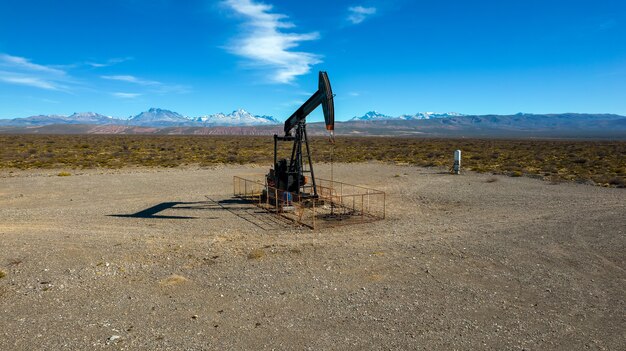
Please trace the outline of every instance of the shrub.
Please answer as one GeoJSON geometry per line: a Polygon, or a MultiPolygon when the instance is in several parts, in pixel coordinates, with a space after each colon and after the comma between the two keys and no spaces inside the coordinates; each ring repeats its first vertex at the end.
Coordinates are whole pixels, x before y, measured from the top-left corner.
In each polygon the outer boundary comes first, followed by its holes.
{"type": "MultiPolygon", "coordinates": [[[[524,140],[438,139],[389,137],[337,137],[333,148],[326,137],[310,136],[311,149],[314,162],[329,162],[332,149],[332,160],[339,163],[362,162],[374,161],[435,167],[451,167],[453,151],[460,148],[464,153],[464,166],[475,171],[516,176],[526,175],[557,176],[561,180],[591,179],[601,184],[617,187],[624,186],[626,141],[580,141],[524,140]]],[[[102,167],[115,169],[130,166],[157,167],[177,167],[183,165],[203,165],[255,163],[269,166],[273,160],[273,142],[271,136],[205,136],[165,135],[0,135],[0,169],[64,168],[69,169],[102,167]]],[[[280,157],[289,157],[291,150],[289,143],[279,143],[280,157]]]]}
{"type": "Polygon", "coordinates": [[[247,258],[251,260],[256,260],[261,258],[265,256],[265,251],[262,249],[253,249],[247,256],[247,258]]]}
{"type": "Polygon", "coordinates": [[[618,177],[613,177],[608,180],[608,184],[613,185],[620,188],[625,187],[626,183],[625,179],[618,177]]]}

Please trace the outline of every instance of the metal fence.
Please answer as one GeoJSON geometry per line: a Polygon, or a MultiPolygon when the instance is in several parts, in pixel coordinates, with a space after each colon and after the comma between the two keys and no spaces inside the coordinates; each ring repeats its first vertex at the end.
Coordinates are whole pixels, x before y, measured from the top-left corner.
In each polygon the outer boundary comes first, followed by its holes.
{"type": "Polygon", "coordinates": [[[318,198],[299,199],[297,194],[270,187],[265,184],[263,177],[253,176],[246,178],[235,176],[233,184],[234,196],[245,199],[270,212],[289,219],[295,223],[315,229],[325,227],[369,222],[384,219],[386,209],[385,204],[386,196],[384,192],[366,187],[317,178],[316,183],[318,198]]]}

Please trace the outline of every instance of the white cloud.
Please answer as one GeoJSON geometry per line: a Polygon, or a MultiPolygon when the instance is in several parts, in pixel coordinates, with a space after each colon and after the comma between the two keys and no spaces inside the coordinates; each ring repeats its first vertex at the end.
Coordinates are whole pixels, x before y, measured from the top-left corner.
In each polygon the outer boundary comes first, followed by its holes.
{"type": "Polygon", "coordinates": [[[290,50],[299,46],[300,42],[319,39],[319,33],[315,32],[301,34],[284,32],[280,29],[294,28],[295,24],[284,21],[288,16],[270,12],[274,6],[261,3],[256,3],[251,0],[227,0],[223,3],[246,18],[245,32],[226,49],[232,53],[249,59],[254,65],[272,69],[273,75],[269,77],[271,81],[281,83],[290,83],[299,75],[307,74],[313,65],[321,63],[321,55],[290,50]]]}
{"type": "Polygon", "coordinates": [[[0,54],[0,65],[5,66],[11,67],[15,69],[20,70],[33,72],[39,72],[61,76],[65,75],[67,73],[62,70],[46,66],[33,63],[29,60],[25,58],[6,54],[0,54]]]}
{"type": "Polygon", "coordinates": [[[29,86],[49,90],[61,90],[60,87],[53,83],[36,77],[24,76],[13,75],[8,72],[0,72],[0,81],[12,84],[29,86]]]}
{"type": "Polygon", "coordinates": [[[616,20],[612,19],[608,19],[597,26],[597,30],[600,31],[605,31],[613,28],[617,26],[618,24],[618,22],[616,20]]]}
{"type": "Polygon", "coordinates": [[[49,99],[40,99],[40,101],[47,103],[55,104],[59,104],[60,102],[60,101],[49,99]]]}
{"type": "Polygon", "coordinates": [[[373,7],[353,6],[348,8],[349,14],[347,19],[353,24],[358,24],[364,21],[367,17],[372,15],[376,13],[377,9],[373,7]]]}
{"type": "Polygon", "coordinates": [[[126,82],[133,83],[141,85],[162,85],[162,83],[155,81],[146,80],[130,75],[113,75],[111,76],[101,76],[101,78],[111,80],[123,81],[126,82]]]}
{"type": "Polygon", "coordinates": [[[147,87],[149,87],[147,90],[152,93],[161,94],[177,93],[180,94],[188,93],[191,89],[185,85],[173,84],[166,84],[161,82],[143,79],[132,75],[107,75],[103,76],[99,76],[103,79],[119,81],[135,84],[147,87]]]}
{"type": "Polygon", "coordinates": [[[152,91],[158,94],[169,94],[171,93],[184,94],[188,93],[193,90],[189,86],[177,84],[170,85],[162,84],[152,89],[152,91]]]}
{"type": "Polygon", "coordinates": [[[54,67],[37,64],[32,62],[27,58],[0,53],[0,68],[4,68],[0,73],[0,81],[11,84],[29,86],[49,90],[66,91],[70,89],[64,84],[71,80],[63,70],[54,67]]]}
{"type": "Polygon", "coordinates": [[[96,68],[107,67],[120,63],[134,59],[131,57],[125,57],[123,58],[114,58],[110,59],[105,62],[86,62],[86,64],[92,67],[96,68]]]}
{"type": "Polygon", "coordinates": [[[143,94],[137,93],[133,93],[117,92],[113,92],[112,95],[119,98],[127,99],[131,99],[136,98],[142,95],[143,94]]]}
{"type": "MultiPolygon", "coordinates": [[[[54,66],[37,64],[32,62],[27,58],[0,53],[0,83],[4,83],[25,86],[53,91],[60,91],[68,93],[72,93],[78,88],[84,88],[84,84],[69,75],[66,70],[78,65],[54,66]]],[[[156,81],[139,78],[131,75],[108,75],[106,76],[99,76],[103,79],[118,81],[134,84],[144,87],[142,93],[111,93],[115,96],[123,98],[132,98],[149,93],[160,94],[180,93],[180,94],[189,92],[190,88],[186,86],[175,84],[171,85],[156,81]]],[[[128,60],[133,58],[115,58],[109,60],[105,63],[100,64],[94,63],[81,63],[80,65],[89,65],[93,67],[103,67],[128,60]]]]}
{"type": "Polygon", "coordinates": [[[281,106],[290,107],[295,106],[299,106],[303,104],[304,102],[303,100],[299,100],[295,99],[297,100],[292,100],[285,102],[281,103],[281,106]]]}

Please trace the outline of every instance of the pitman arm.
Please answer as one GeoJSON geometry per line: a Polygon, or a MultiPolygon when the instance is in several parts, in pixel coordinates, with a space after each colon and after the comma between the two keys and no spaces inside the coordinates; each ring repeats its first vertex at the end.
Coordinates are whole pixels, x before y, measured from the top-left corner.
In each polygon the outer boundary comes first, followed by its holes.
{"type": "Polygon", "coordinates": [[[326,128],[332,134],[334,130],[334,104],[332,91],[328,77],[326,72],[320,70],[319,77],[318,90],[297,110],[285,121],[284,130],[286,136],[290,135],[291,130],[301,121],[305,120],[307,116],[321,104],[322,105],[326,128]]]}

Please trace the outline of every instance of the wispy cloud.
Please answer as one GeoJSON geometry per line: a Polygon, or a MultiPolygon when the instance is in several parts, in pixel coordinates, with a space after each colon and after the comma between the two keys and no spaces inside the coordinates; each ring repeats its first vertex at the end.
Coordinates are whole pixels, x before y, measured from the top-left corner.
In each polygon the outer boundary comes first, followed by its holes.
{"type": "Polygon", "coordinates": [[[69,90],[67,84],[71,79],[64,70],[50,66],[33,63],[27,58],[0,53],[0,68],[4,69],[0,71],[0,81],[10,84],[29,86],[42,89],[50,90],[65,91],[69,90]]]}
{"type": "Polygon", "coordinates": [[[85,64],[92,67],[97,68],[107,67],[112,66],[116,64],[125,62],[134,59],[131,57],[126,57],[122,58],[113,58],[108,60],[104,62],[86,62],[85,64]]]}
{"type": "Polygon", "coordinates": [[[0,65],[7,66],[20,70],[34,72],[41,72],[56,75],[62,76],[66,74],[66,72],[59,69],[30,62],[30,60],[22,57],[14,56],[6,54],[0,54],[0,65]]]}
{"type": "Polygon", "coordinates": [[[137,93],[131,93],[119,92],[115,92],[110,95],[112,95],[119,98],[126,99],[133,99],[138,97],[142,95],[143,94],[137,93]]]}
{"type": "Polygon", "coordinates": [[[303,100],[295,99],[296,100],[292,100],[281,103],[280,105],[283,106],[287,107],[298,106],[302,105],[304,102],[303,100]]]}
{"type": "Polygon", "coordinates": [[[9,72],[0,71],[0,81],[12,84],[29,86],[49,90],[61,90],[61,88],[52,82],[47,81],[40,78],[27,76],[14,75],[13,73],[9,72]]]}
{"type": "Polygon", "coordinates": [[[147,80],[139,78],[135,76],[129,75],[103,75],[105,76],[101,76],[101,78],[109,80],[114,80],[128,82],[146,86],[155,85],[162,85],[163,83],[155,81],[147,80]]]}
{"type": "Polygon", "coordinates": [[[282,14],[272,13],[273,6],[262,3],[256,3],[251,0],[225,0],[224,4],[246,19],[244,26],[244,33],[226,48],[230,53],[249,59],[253,65],[271,69],[272,74],[269,78],[272,82],[283,83],[290,83],[298,76],[308,73],[313,65],[321,63],[321,56],[316,54],[290,50],[299,46],[300,42],[320,39],[319,33],[315,32],[301,34],[284,32],[282,30],[296,27],[293,23],[285,21],[288,17],[282,14]]]}
{"type": "Polygon", "coordinates": [[[364,21],[368,17],[376,13],[377,9],[373,7],[353,6],[355,7],[349,7],[348,10],[349,14],[347,19],[353,24],[358,24],[364,21]]]}
{"type": "Polygon", "coordinates": [[[618,22],[614,19],[609,19],[604,21],[597,26],[597,30],[600,31],[606,31],[614,28],[618,26],[618,22]]]}
{"type": "MultiPolygon", "coordinates": [[[[132,59],[128,58],[111,59],[102,64],[95,63],[85,63],[60,66],[44,65],[33,62],[27,58],[0,53],[0,83],[24,86],[52,91],[59,91],[72,94],[79,90],[89,89],[90,81],[99,76],[92,76],[82,77],[86,80],[78,80],[70,75],[71,69],[87,64],[93,67],[102,67],[132,59]]],[[[103,75],[99,78],[136,85],[134,90],[141,90],[137,93],[109,93],[120,98],[135,98],[142,95],[155,94],[187,93],[191,90],[188,86],[177,84],[168,84],[131,75],[103,75]]],[[[127,90],[123,86],[113,90],[127,90]]]]}
{"type": "Polygon", "coordinates": [[[45,99],[40,99],[40,101],[47,103],[55,104],[59,104],[60,102],[60,101],[49,99],[47,99],[43,98],[45,99]]]}
{"type": "Polygon", "coordinates": [[[104,75],[100,78],[104,79],[123,82],[130,83],[146,87],[146,90],[151,93],[162,94],[176,93],[180,94],[187,93],[191,90],[188,86],[177,84],[168,84],[157,81],[144,79],[131,75],[104,75]]]}

